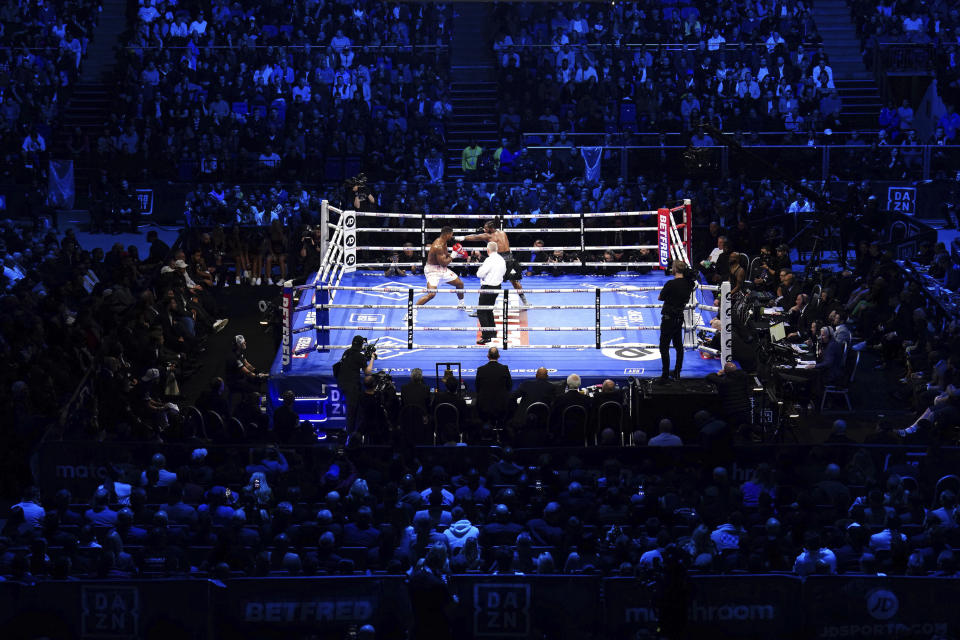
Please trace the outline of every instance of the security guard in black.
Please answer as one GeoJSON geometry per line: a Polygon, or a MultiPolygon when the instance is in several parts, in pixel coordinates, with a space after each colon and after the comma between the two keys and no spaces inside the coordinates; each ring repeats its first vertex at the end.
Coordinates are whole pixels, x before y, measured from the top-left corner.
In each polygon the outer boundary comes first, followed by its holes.
{"type": "Polygon", "coordinates": [[[661,381],[665,382],[669,381],[670,365],[670,358],[669,349],[672,342],[676,353],[676,365],[674,371],[674,377],[679,379],[683,361],[683,312],[695,287],[692,272],[687,266],[681,263],[675,263],[673,270],[674,278],[663,285],[658,299],[663,302],[661,313],[661,327],[659,345],[661,355],[662,367],[661,381]]]}

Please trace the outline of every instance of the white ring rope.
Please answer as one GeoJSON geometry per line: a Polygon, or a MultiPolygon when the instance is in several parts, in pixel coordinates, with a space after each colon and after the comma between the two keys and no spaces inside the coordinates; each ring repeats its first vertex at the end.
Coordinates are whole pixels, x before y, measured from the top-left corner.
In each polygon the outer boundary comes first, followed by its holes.
{"type": "MultiPolygon", "coordinates": [[[[495,346],[493,343],[486,345],[463,344],[441,345],[420,344],[414,343],[411,349],[480,349],[487,350],[491,346],[495,346]]],[[[510,345],[508,349],[562,349],[595,350],[595,344],[586,345],[510,345]]],[[[658,345],[647,343],[617,343],[608,346],[619,349],[628,348],[658,349],[658,345]]],[[[322,349],[339,350],[349,349],[352,345],[324,345],[322,349]]],[[[293,351],[297,354],[307,353],[314,350],[310,348],[293,351]]]]}
{"type": "MultiPolygon", "coordinates": [[[[581,267],[585,266],[592,267],[660,267],[659,262],[583,262],[578,260],[569,262],[557,263],[533,262],[516,262],[521,266],[534,266],[543,268],[576,267],[581,267]]],[[[378,268],[401,267],[406,266],[411,267],[418,266],[422,266],[422,262],[370,262],[366,263],[358,263],[354,266],[359,269],[365,267],[378,268]]],[[[479,267],[481,263],[477,262],[471,263],[452,264],[458,266],[479,267]]]]}
{"type": "MultiPolygon", "coordinates": [[[[658,227],[643,226],[639,227],[586,227],[582,229],[575,227],[542,228],[538,227],[512,227],[506,231],[522,233],[528,232],[543,233],[577,233],[584,232],[589,233],[612,232],[654,232],[658,231],[658,227]]],[[[398,233],[440,233],[443,228],[435,227],[429,227],[422,229],[415,227],[363,227],[357,226],[357,232],[398,233]]],[[[475,228],[453,228],[454,234],[475,234],[480,232],[475,228]]],[[[332,223],[328,223],[328,228],[337,228],[332,223]]]]}
{"type": "MultiPolygon", "coordinates": [[[[329,309],[408,309],[407,305],[344,304],[328,304],[324,305],[312,303],[295,308],[295,311],[324,308],[329,309]]],[[[523,307],[525,311],[536,310],[563,310],[585,309],[594,310],[597,305],[530,305],[523,307]]],[[[644,303],[631,305],[627,304],[616,305],[602,304],[602,310],[612,309],[661,308],[662,304],[644,303]]],[[[456,310],[462,308],[456,305],[419,305],[420,309],[443,310],[456,310]]],[[[469,305],[469,309],[480,310],[495,310],[502,309],[502,303],[493,305],[469,305]]],[[[688,304],[686,308],[709,308],[698,304],[688,304]]]]}
{"type": "MultiPolygon", "coordinates": [[[[459,289],[445,288],[430,289],[420,286],[413,286],[405,288],[396,287],[346,286],[327,286],[323,288],[334,290],[361,291],[384,293],[406,293],[411,290],[415,292],[458,293],[489,293],[491,290],[477,289],[459,289]]],[[[567,288],[532,289],[523,289],[523,293],[548,293],[552,294],[565,293],[594,293],[598,291],[602,293],[633,293],[647,291],[660,291],[662,287],[658,286],[627,286],[629,287],[567,288]]]]}
{"type": "MultiPolygon", "coordinates": [[[[354,330],[371,331],[408,331],[408,326],[365,326],[317,325],[313,327],[303,327],[304,331],[310,329],[336,331],[350,331],[354,330]]],[[[510,329],[512,331],[526,332],[539,331],[549,332],[560,331],[587,331],[594,332],[597,327],[541,327],[517,326],[510,329]]],[[[415,331],[465,332],[475,332],[482,330],[476,326],[468,327],[415,327],[415,331]]],[[[659,326],[654,325],[650,326],[642,325],[640,326],[608,327],[601,326],[600,331],[632,331],[659,330],[659,326]]]]}
{"type": "MultiPolygon", "coordinates": [[[[520,251],[527,252],[572,251],[586,250],[591,251],[614,250],[651,249],[657,249],[657,244],[651,244],[649,245],[620,245],[598,246],[555,246],[533,247],[511,247],[511,252],[516,252],[520,251]]],[[[357,251],[401,251],[411,249],[410,247],[398,246],[381,246],[370,245],[366,246],[357,246],[357,251]]],[[[486,247],[463,247],[464,250],[479,250],[486,247]]],[[[418,250],[420,247],[412,247],[414,250],[418,250]]]]}
{"type": "MultiPolygon", "coordinates": [[[[463,213],[444,215],[432,213],[425,216],[431,220],[458,219],[494,219],[501,217],[505,220],[534,219],[571,219],[590,218],[609,218],[648,215],[657,215],[659,211],[648,211],[595,212],[575,213],[550,213],[528,214],[511,214],[504,216],[488,213],[481,214],[463,213]]],[[[420,219],[423,214],[388,212],[372,212],[354,211],[356,217],[375,217],[420,219]]],[[[677,211],[683,208],[679,207],[670,211],[677,211]]]]}

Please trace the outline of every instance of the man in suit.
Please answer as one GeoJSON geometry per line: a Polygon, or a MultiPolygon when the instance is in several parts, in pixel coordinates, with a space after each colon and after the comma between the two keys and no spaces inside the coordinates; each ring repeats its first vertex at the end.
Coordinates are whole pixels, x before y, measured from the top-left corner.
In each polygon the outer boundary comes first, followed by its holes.
{"type": "Polygon", "coordinates": [[[558,435],[562,427],[563,415],[566,410],[571,407],[578,406],[583,408],[588,416],[591,408],[590,399],[585,395],[580,392],[581,378],[576,374],[571,374],[567,377],[566,384],[566,390],[564,394],[554,400],[551,410],[551,430],[558,435]]]}
{"type": "Polygon", "coordinates": [[[411,380],[400,388],[401,396],[401,407],[413,406],[420,407],[427,414],[431,403],[430,388],[423,382],[423,374],[421,368],[414,368],[411,373],[411,380]]]}
{"type": "Polygon", "coordinates": [[[549,380],[546,368],[540,367],[536,372],[534,379],[522,382],[512,396],[510,406],[518,400],[520,401],[514,421],[522,425],[527,408],[531,405],[538,402],[546,403],[549,408],[559,392],[558,386],[549,380]]]}
{"type": "Polygon", "coordinates": [[[478,368],[476,377],[477,409],[481,420],[488,420],[501,421],[506,414],[512,385],[512,378],[508,367],[498,362],[500,353],[497,347],[491,347],[488,351],[488,362],[478,368]]]}

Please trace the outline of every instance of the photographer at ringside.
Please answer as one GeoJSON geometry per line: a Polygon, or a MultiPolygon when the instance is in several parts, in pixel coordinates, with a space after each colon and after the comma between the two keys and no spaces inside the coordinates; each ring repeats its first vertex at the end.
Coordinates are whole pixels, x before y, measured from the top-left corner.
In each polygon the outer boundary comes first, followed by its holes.
{"type": "Polygon", "coordinates": [[[350,348],[344,351],[340,361],[335,364],[333,369],[346,411],[347,431],[352,432],[356,422],[357,410],[361,395],[361,374],[368,377],[373,371],[373,363],[376,358],[375,348],[368,344],[363,336],[355,335],[350,348]]]}

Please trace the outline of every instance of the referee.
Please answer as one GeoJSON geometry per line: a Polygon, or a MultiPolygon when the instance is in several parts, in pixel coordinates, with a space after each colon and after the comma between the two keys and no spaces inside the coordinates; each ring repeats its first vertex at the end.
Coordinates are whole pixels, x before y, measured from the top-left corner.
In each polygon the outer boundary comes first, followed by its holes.
{"type": "Polygon", "coordinates": [[[478,319],[483,330],[480,338],[477,342],[478,345],[484,345],[492,341],[496,335],[494,315],[492,309],[481,307],[490,307],[495,303],[498,297],[506,270],[505,260],[498,254],[498,244],[491,240],[487,245],[487,257],[477,271],[477,275],[481,280],[481,289],[486,290],[479,295],[479,302],[478,319]]]}

